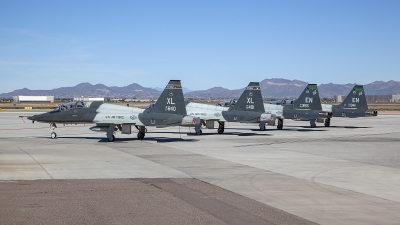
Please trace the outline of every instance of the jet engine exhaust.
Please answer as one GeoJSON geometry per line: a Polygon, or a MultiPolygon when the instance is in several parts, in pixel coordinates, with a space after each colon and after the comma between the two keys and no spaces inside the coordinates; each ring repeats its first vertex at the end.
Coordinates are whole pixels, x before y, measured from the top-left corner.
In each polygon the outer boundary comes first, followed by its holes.
{"type": "Polygon", "coordinates": [[[184,116],[181,122],[181,126],[198,126],[201,122],[200,118],[199,117],[185,116],[184,116]]]}

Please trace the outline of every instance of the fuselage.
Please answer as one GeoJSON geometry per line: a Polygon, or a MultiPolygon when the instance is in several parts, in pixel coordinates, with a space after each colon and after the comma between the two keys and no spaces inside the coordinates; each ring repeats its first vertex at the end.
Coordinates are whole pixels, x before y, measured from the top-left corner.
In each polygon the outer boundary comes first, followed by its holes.
{"type": "Polygon", "coordinates": [[[361,117],[376,116],[377,114],[377,112],[375,111],[371,111],[367,109],[349,108],[345,108],[340,105],[321,104],[323,111],[325,111],[331,113],[332,117],[343,117],[352,118],[361,117]]]}
{"type": "Polygon", "coordinates": [[[258,123],[261,122],[269,122],[275,118],[275,117],[270,114],[266,114],[265,112],[258,112],[238,110],[229,110],[229,107],[224,107],[191,102],[186,105],[186,108],[188,115],[199,117],[203,120],[211,121],[230,122],[258,123]]]}
{"type": "Polygon", "coordinates": [[[86,102],[80,106],[78,103],[73,104],[73,103],[64,104],[49,112],[28,117],[28,119],[35,121],[41,122],[54,123],[94,123],[117,124],[132,124],[143,125],[141,121],[138,118],[140,113],[141,113],[145,110],[143,109],[109,104],[101,102],[86,102]]]}

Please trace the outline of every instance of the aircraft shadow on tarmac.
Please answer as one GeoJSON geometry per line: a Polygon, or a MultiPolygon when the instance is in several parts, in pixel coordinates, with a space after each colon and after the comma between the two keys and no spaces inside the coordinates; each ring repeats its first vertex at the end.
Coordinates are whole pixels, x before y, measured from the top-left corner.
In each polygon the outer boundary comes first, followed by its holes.
{"type": "MultiPolygon", "coordinates": [[[[161,137],[146,137],[142,140],[144,141],[148,141],[165,142],[196,142],[200,140],[194,139],[187,139],[179,138],[161,137]]],[[[136,138],[116,138],[114,142],[120,142],[139,141],[143,141],[136,138]]],[[[99,140],[99,142],[108,142],[108,140],[103,138],[104,139],[99,140]]]]}
{"type": "MultiPolygon", "coordinates": [[[[354,129],[361,129],[370,128],[372,127],[367,127],[351,126],[332,126],[326,127],[322,126],[318,128],[339,128],[354,129]]],[[[295,127],[304,128],[309,130],[317,130],[315,129],[316,128],[311,128],[308,126],[289,126],[291,127],[295,127]]],[[[325,130],[318,130],[316,131],[327,131],[325,130]]],[[[284,127],[283,129],[285,129],[284,127]]]]}
{"type": "Polygon", "coordinates": [[[373,128],[371,127],[365,127],[351,126],[329,126],[332,128],[339,128],[354,129],[358,129],[373,128]]]}
{"type": "MultiPolygon", "coordinates": [[[[172,138],[166,137],[150,137],[146,138],[146,136],[143,141],[147,141],[166,142],[196,142],[200,140],[194,139],[172,138]]],[[[98,142],[110,142],[106,139],[108,138],[98,137],[64,137],[60,136],[56,138],[59,139],[81,139],[94,140],[98,140],[98,142]]],[[[115,138],[115,141],[113,141],[117,143],[119,142],[123,142],[142,141],[135,138],[115,138]]],[[[50,137],[36,137],[39,138],[51,139],[50,137]]]]}
{"type": "MultiPolygon", "coordinates": [[[[313,128],[303,129],[295,128],[297,129],[292,128],[288,128],[286,127],[281,130],[275,129],[268,129],[262,132],[281,132],[290,131],[307,132],[311,132],[320,131],[318,132],[324,131],[328,131],[326,130],[317,129],[313,128]]],[[[254,129],[254,131],[260,131],[255,129],[254,129]]],[[[308,127],[303,127],[306,128],[308,127]]]]}
{"type": "MultiPolygon", "coordinates": [[[[200,135],[196,135],[196,133],[192,132],[194,133],[186,133],[187,137],[188,136],[204,136],[217,135],[222,136],[227,135],[244,136],[273,136],[270,134],[265,134],[251,133],[233,132],[225,132],[222,134],[218,134],[217,132],[213,132],[207,133],[209,132],[204,132],[200,135]]],[[[172,133],[170,132],[148,132],[151,133],[172,133]]],[[[179,134],[177,131],[176,134],[179,134]]],[[[258,131],[260,130],[255,130],[258,131]]],[[[185,134],[185,133],[181,133],[184,134],[185,134]]]]}

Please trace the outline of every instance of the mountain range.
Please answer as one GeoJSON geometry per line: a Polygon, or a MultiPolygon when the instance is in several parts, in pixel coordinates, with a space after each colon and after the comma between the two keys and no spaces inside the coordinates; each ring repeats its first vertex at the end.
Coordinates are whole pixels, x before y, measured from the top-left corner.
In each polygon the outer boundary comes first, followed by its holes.
{"type": "MultiPolygon", "coordinates": [[[[111,86],[100,84],[93,85],[89,83],[81,83],[73,87],[62,87],[49,90],[31,90],[27,88],[20,89],[7,93],[0,94],[0,98],[8,98],[19,95],[36,96],[50,95],[56,98],[91,97],[126,98],[149,99],[157,99],[161,92],[162,88],[147,88],[135,83],[123,87],[111,86]]],[[[308,83],[300,80],[290,80],[279,78],[274,78],[270,79],[265,79],[260,82],[260,85],[263,97],[274,98],[294,98],[298,97],[308,83]]],[[[205,98],[224,99],[238,98],[245,88],[232,90],[222,87],[214,87],[206,90],[192,91],[184,88],[185,98],[203,99],[205,98]]],[[[377,81],[364,85],[365,94],[370,95],[400,94],[400,82],[391,80],[387,82],[377,81]]],[[[331,98],[336,95],[347,95],[355,84],[338,84],[328,83],[318,85],[321,98],[331,98]]]]}

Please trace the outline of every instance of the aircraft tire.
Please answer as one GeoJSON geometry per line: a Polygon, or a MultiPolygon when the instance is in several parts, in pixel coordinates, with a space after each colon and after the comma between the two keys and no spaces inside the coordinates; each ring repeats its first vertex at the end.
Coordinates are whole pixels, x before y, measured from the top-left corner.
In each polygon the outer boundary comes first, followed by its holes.
{"type": "Polygon", "coordinates": [[[282,130],[283,128],[283,120],[279,119],[278,118],[278,123],[277,128],[278,130],[282,130]]]}
{"type": "Polygon", "coordinates": [[[113,135],[109,138],[108,139],[109,142],[114,142],[115,140],[115,136],[113,135]]]}
{"type": "Polygon", "coordinates": [[[57,137],[57,134],[54,132],[51,133],[51,138],[54,139],[58,138],[57,137]]]}
{"type": "Polygon", "coordinates": [[[260,131],[265,131],[266,130],[265,126],[261,128],[260,127],[260,131]]]}
{"type": "Polygon", "coordinates": [[[326,119],[324,125],[326,126],[324,127],[329,127],[330,125],[330,118],[326,119]]]}
{"type": "Polygon", "coordinates": [[[197,133],[196,131],[196,135],[202,135],[202,130],[200,129],[197,133]]]}
{"type": "Polygon", "coordinates": [[[137,135],[137,136],[139,140],[143,140],[145,136],[146,135],[142,132],[139,132],[137,135]]]}
{"type": "Polygon", "coordinates": [[[316,124],[311,124],[313,125],[310,125],[311,128],[316,128],[316,124]]]}
{"type": "Polygon", "coordinates": [[[223,134],[224,133],[224,129],[220,128],[219,127],[218,132],[219,134],[223,134]]]}

